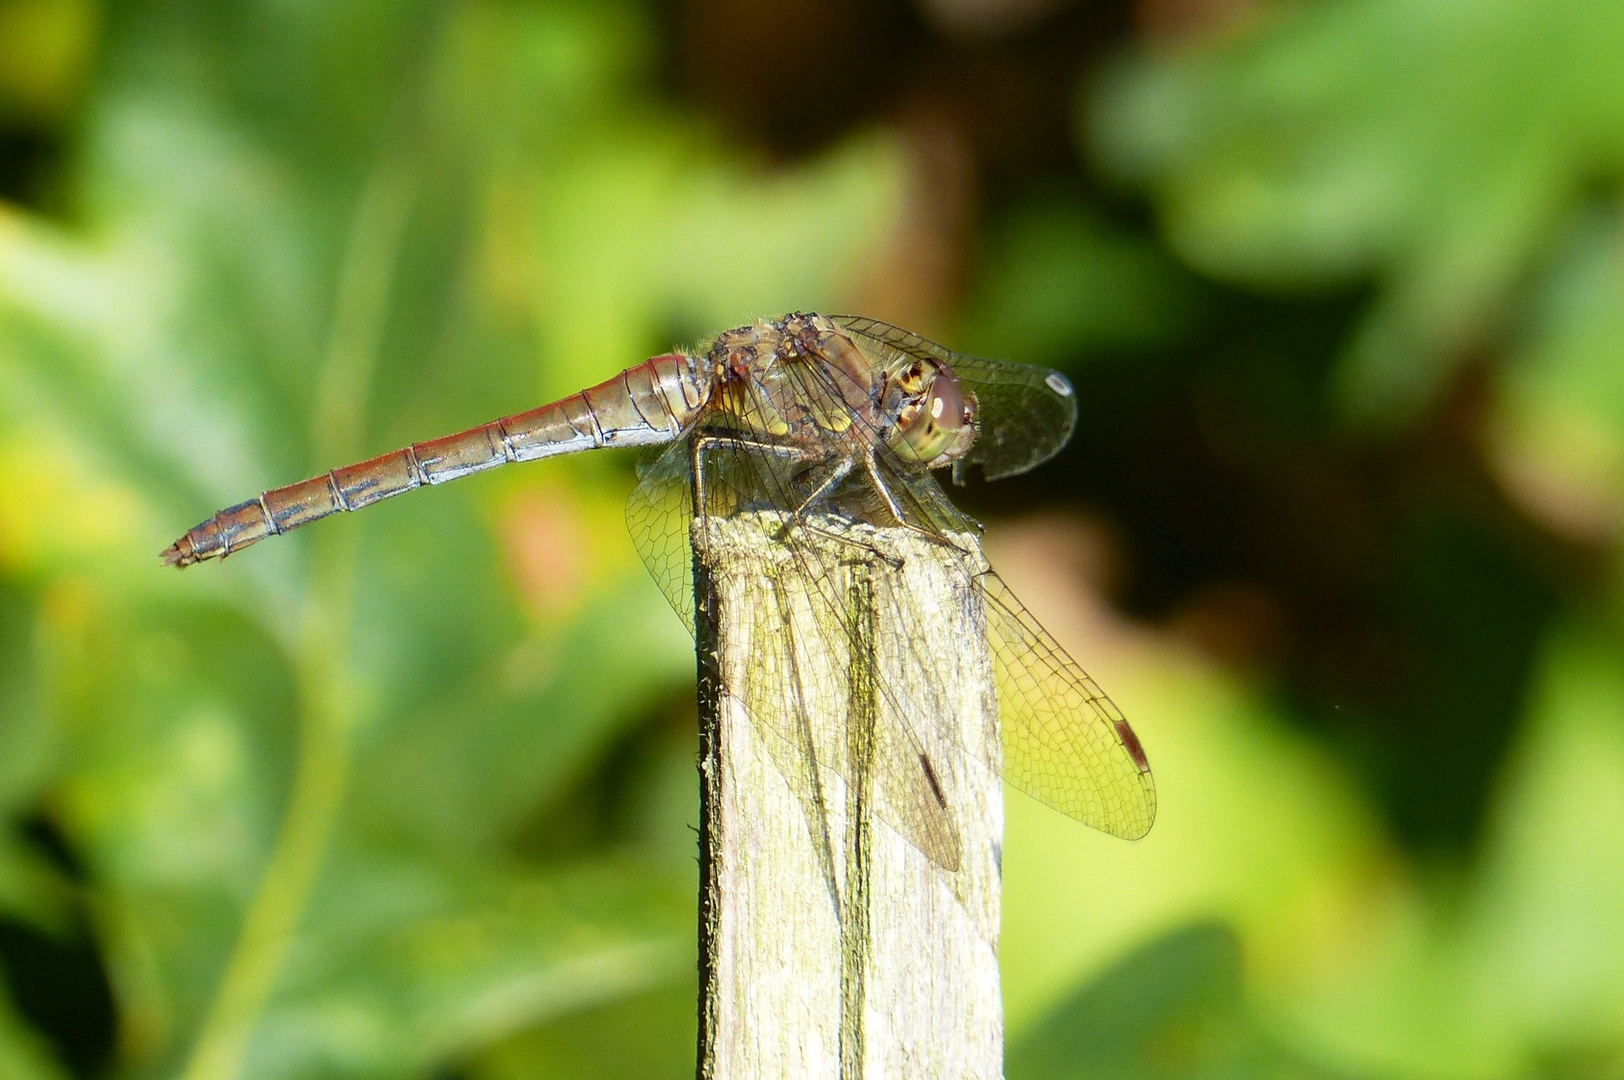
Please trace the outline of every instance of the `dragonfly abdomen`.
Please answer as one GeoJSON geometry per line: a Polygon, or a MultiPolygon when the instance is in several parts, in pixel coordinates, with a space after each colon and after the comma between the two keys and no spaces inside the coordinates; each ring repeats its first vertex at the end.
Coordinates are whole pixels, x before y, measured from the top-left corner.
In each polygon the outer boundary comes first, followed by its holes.
{"type": "Polygon", "coordinates": [[[190,530],[162,553],[164,563],[182,566],[230,554],[267,537],[282,533],[339,512],[355,510],[417,487],[441,483],[510,462],[526,461],[602,447],[652,445],[672,441],[709,401],[711,382],[696,359],[676,352],[655,357],[570,397],[448,436],[427,441],[304,481],[263,492],[259,497],[223,510],[190,530]]]}

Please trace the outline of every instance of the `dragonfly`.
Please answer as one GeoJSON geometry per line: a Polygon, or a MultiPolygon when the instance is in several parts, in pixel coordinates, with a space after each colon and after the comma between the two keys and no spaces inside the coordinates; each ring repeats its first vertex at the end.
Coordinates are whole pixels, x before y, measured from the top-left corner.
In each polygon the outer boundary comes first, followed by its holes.
{"type": "MultiPolygon", "coordinates": [[[[1145,750],[1120,710],[1028,611],[979,554],[980,526],[949,502],[934,474],[945,468],[959,484],[973,467],[991,481],[1025,472],[1052,458],[1070,437],[1078,415],[1075,388],[1058,371],[960,354],[887,323],[859,316],[794,313],[725,331],[704,348],[659,354],[599,384],[550,404],[277,488],[214,514],[163,551],[162,562],[179,567],[218,558],[340,512],[507,464],[608,447],[650,447],[627,507],[628,524],[642,560],[691,633],[695,630],[692,544],[701,543],[708,523],[766,514],[770,542],[812,582],[808,602],[783,607],[783,617],[805,623],[752,644],[787,652],[752,664],[764,685],[727,687],[760,731],[781,746],[796,739],[791,719],[805,714],[805,688],[781,674],[795,669],[794,639],[848,649],[860,631],[822,553],[830,537],[857,537],[863,529],[900,529],[933,542],[947,560],[959,560],[984,623],[997,693],[998,753],[982,759],[1014,787],[1088,826],[1128,840],[1145,836],[1155,819],[1156,792],[1145,750]]],[[[960,854],[942,782],[949,772],[931,763],[943,741],[925,727],[941,720],[894,707],[878,735],[884,742],[866,766],[880,817],[945,870],[957,870],[960,854]]],[[[933,626],[890,627],[909,641],[929,642],[933,626]]],[[[911,604],[890,604],[876,617],[919,620],[911,604]]],[[[901,699],[881,681],[878,696],[901,699]]]]}

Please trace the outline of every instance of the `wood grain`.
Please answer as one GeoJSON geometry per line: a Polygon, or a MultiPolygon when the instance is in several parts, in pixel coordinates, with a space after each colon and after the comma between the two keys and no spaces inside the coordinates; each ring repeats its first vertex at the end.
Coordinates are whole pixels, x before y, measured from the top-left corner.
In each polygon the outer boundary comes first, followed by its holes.
{"type": "Polygon", "coordinates": [[[1002,1077],[1002,1016],[997,955],[1003,810],[1001,784],[987,762],[998,762],[996,695],[979,598],[971,578],[979,561],[907,531],[859,526],[845,538],[802,535],[794,546],[775,541],[777,515],[744,515],[694,526],[702,721],[700,1077],[717,1080],[773,1077],[926,1079],[1002,1077]],[[928,856],[895,825],[910,803],[893,779],[902,745],[925,752],[959,848],[954,871],[928,856]],[[781,696],[767,680],[798,679],[808,716],[758,716],[781,696]],[[818,636],[810,612],[834,595],[844,606],[850,634],[818,636]],[[917,734],[910,743],[897,736],[904,722],[917,734]]]}

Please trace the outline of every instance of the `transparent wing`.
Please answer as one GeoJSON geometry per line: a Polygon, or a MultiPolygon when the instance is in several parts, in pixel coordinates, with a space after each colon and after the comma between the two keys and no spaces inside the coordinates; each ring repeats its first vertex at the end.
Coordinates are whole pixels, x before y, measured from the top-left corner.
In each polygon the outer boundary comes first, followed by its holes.
{"type": "Polygon", "coordinates": [[[960,357],[952,367],[964,386],[974,393],[980,408],[976,437],[968,453],[954,465],[956,478],[969,465],[980,465],[987,480],[995,480],[1025,472],[1055,456],[1070,438],[1077,420],[1077,399],[1071,383],[1062,373],[1050,369],[980,358],[960,357]]]}
{"type": "Polygon", "coordinates": [[[638,466],[639,481],[629,498],[626,510],[628,528],[638,553],[655,582],[692,636],[695,632],[691,532],[694,517],[690,460],[691,446],[689,437],[651,452],[638,466]]]}
{"type": "MultiPolygon", "coordinates": [[[[749,667],[735,678],[725,678],[729,694],[743,705],[769,754],[805,807],[815,835],[831,772],[849,785],[862,785],[873,815],[947,871],[957,871],[963,856],[951,807],[951,780],[963,770],[952,758],[962,755],[955,742],[917,735],[897,688],[881,680],[874,686],[872,723],[862,723],[848,685],[855,661],[873,648],[873,634],[853,607],[855,559],[827,534],[799,529],[780,534],[788,514],[820,479],[817,467],[753,446],[731,443],[721,430],[701,427],[646,465],[627,508],[635,545],[657,583],[692,632],[693,441],[701,439],[704,488],[699,539],[725,537],[736,574],[749,580],[746,600],[731,605],[730,633],[746,635],[749,667]]],[[[882,585],[872,590],[869,610],[876,613],[896,606],[882,585]]]]}
{"type": "MultiPolygon", "coordinates": [[[[979,554],[952,544],[971,564],[967,567],[984,614],[997,688],[1003,759],[999,766],[1006,781],[1034,798],[1091,827],[1129,840],[1147,834],[1156,814],[1156,795],[1148,761],[1138,738],[1116,705],[1035,619],[996,573],[979,560],[979,554]]],[[[881,470],[912,525],[949,536],[966,517],[953,507],[931,475],[903,472],[888,462],[881,470]]],[[[911,633],[926,633],[930,628],[918,627],[911,633]]]]}
{"type": "Polygon", "coordinates": [[[999,577],[990,570],[980,577],[997,680],[1005,780],[1034,798],[1094,828],[1127,839],[1137,839],[1149,832],[1156,814],[1156,792],[1148,761],[1138,739],[1118,708],[1027,611],[999,577]]]}
{"type": "Polygon", "coordinates": [[[1022,473],[1053,457],[1069,439],[1077,421],[1077,398],[1071,383],[1060,371],[960,354],[892,325],[857,316],[833,316],[834,321],[859,339],[861,345],[944,362],[976,396],[979,407],[978,432],[969,452],[955,467],[955,479],[961,478],[964,467],[979,465],[987,479],[994,480],[1022,473]]]}
{"type": "MultiPolygon", "coordinates": [[[[959,840],[947,807],[967,749],[1025,793],[1091,826],[1128,839],[1144,835],[1155,816],[1155,790],[1143,751],[1121,713],[984,563],[975,540],[977,526],[949,503],[933,478],[899,461],[868,422],[855,415],[843,442],[789,452],[732,438],[722,427],[696,429],[646,469],[628,510],[633,534],[646,564],[692,631],[690,526],[693,516],[692,439],[707,439],[703,515],[713,523],[752,519],[768,551],[751,639],[755,656],[746,685],[729,687],[781,757],[780,768],[795,783],[799,761],[834,771],[849,781],[863,773],[874,776],[876,815],[945,868],[959,865],[959,840]],[[915,534],[930,538],[943,558],[960,561],[955,580],[971,582],[963,602],[978,612],[990,646],[1002,737],[999,761],[984,755],[985,740],[968,739],[951,724],[962,688],[986,684],[984,673],[932,670],[942,653],[929,647],[947,629],[918,615],[921,606],[887,586],[872,592],[873,617],[888,626],[885,640],[917,643],[910,656],[890,657],[884,668],[893,678],[877,687],[885,719],[879,724],[869,770],[854,766],[846,736],[846,714],[807,706],[809,700],[829,701],[834,688],[819,681],[840,678],[869,638],[850,608],[850,563],[824,540],[893,524],[892,504],[915,534]],[[882,491],[859,468],[830,484],[831,469],[850,458],[852,445],[872,450],[882,491]],[[780,526],[816,492],[823,494],[801,526],[785,532],[780,526]],[[774,584],[786,569],[802,586],[788,593],[774,584]],[[919,687],[934,687],[938,698],[920,697],[919,687]]],[[[797,396],[830,400],[840,373],[809,367],[794,369],[797,396]]]]}

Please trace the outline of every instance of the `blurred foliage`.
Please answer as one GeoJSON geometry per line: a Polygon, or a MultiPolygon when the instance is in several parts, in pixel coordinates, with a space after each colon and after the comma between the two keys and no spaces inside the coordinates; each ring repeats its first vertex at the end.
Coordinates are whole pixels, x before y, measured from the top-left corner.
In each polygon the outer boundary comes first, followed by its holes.
{"type": "Polygon", "coordinates": [[[1441,391],[1451,367],[1494,343],[1515,290],[1549,245],[1552,231],[1586,193],[1624,178],[1624,96],[1616,75],[1624,61],[1624,11],[1607,0],[1498,0],[1469,4],[1364,1],[1301,5],[1260,28],[1236,29],[1234,43],[1196,56],[1149,58],[1127,67],[1098,110],[1101,154],[1120,174],[1153,180],[1169,240],[1190,263],[1217,276],[1293,289],[1374,275],[1379,293],[1350,340],[1340,381],[1347,406],[1364,416],[1412,412],[1441,391]]]}
{"type": "Polygon", "coordinates": [[[1246,1021],[1237,942],[1222,926],[1196,923],[1142,949],[1096,979],[1008,1051],[1007,1072],[1011,1080],[1039,1077],[1069,1080],[1091,1077],[1133,1078],[1174,1077],[1313,1077],[1315,1071],[1295,1063],[1250,1028],[1246,1021]]]}
{"type": "MultiPolygon", "coordinates": [[[[150,558],[171,531],[250,490],[594,381],[683,334],[751,312],[819,301],[885,215],[895,165],[883,139],[860,140],[767,181],[700,124],[659,107],[633,77],[648,48],[636,10],[592,5],[161,6],[109,9],[94,76],[73,139],[73,212],[61,221],[9,209],[0,221],[0,329],[4,694],[0,896],[17,935],[94,951],[76,993],[113,1002],[116,1030],[90,1023],[73,996],[53,1003],[24,943],[5,950],[15,1016],[0,1028],[9,1076],[55,1076],[50,1039],[65,1066],[187,1076],[417,1075],[554,1016],[692,978],[691,803],[688,740],[648,737],[686,724],[691,646],[630,554],[619,512],[628,464],[596,462],[469,487],[200,575],[157,576],[150,558]],[[624,766],[634,799],[589,798],[606,761],[624,766]]],[[[33,50],[45,16],[17,13],[11,50],[33,50]]]]}
{"type": "Polygon", "coordinates": [[[655,351],[782,309],[860,308],[983,352],[1067,368],[1086,406],[1074,447],[1039,474],[967,492],[1003,574],[1133,716],[1157,767],[1163,817],[1138,846],[1086,833],[1025,799],[1009,802],[1003,955],[1012,1077],[1610,1077],[1624,1064],[1624,624],[1618,560],[1624,488],[1624,14],[1609,0],[1330,0],[1133,3],[476,0],[331,3],[0,0],[0,1078],[687,1076],[693,1047],[692,645],[636,563],[620,517],[631,463],[612,454],[505,471],[382,506],[183,575],[159,572],[153,555],[186,525],[258,490],[571,392],[655,351]]]}

